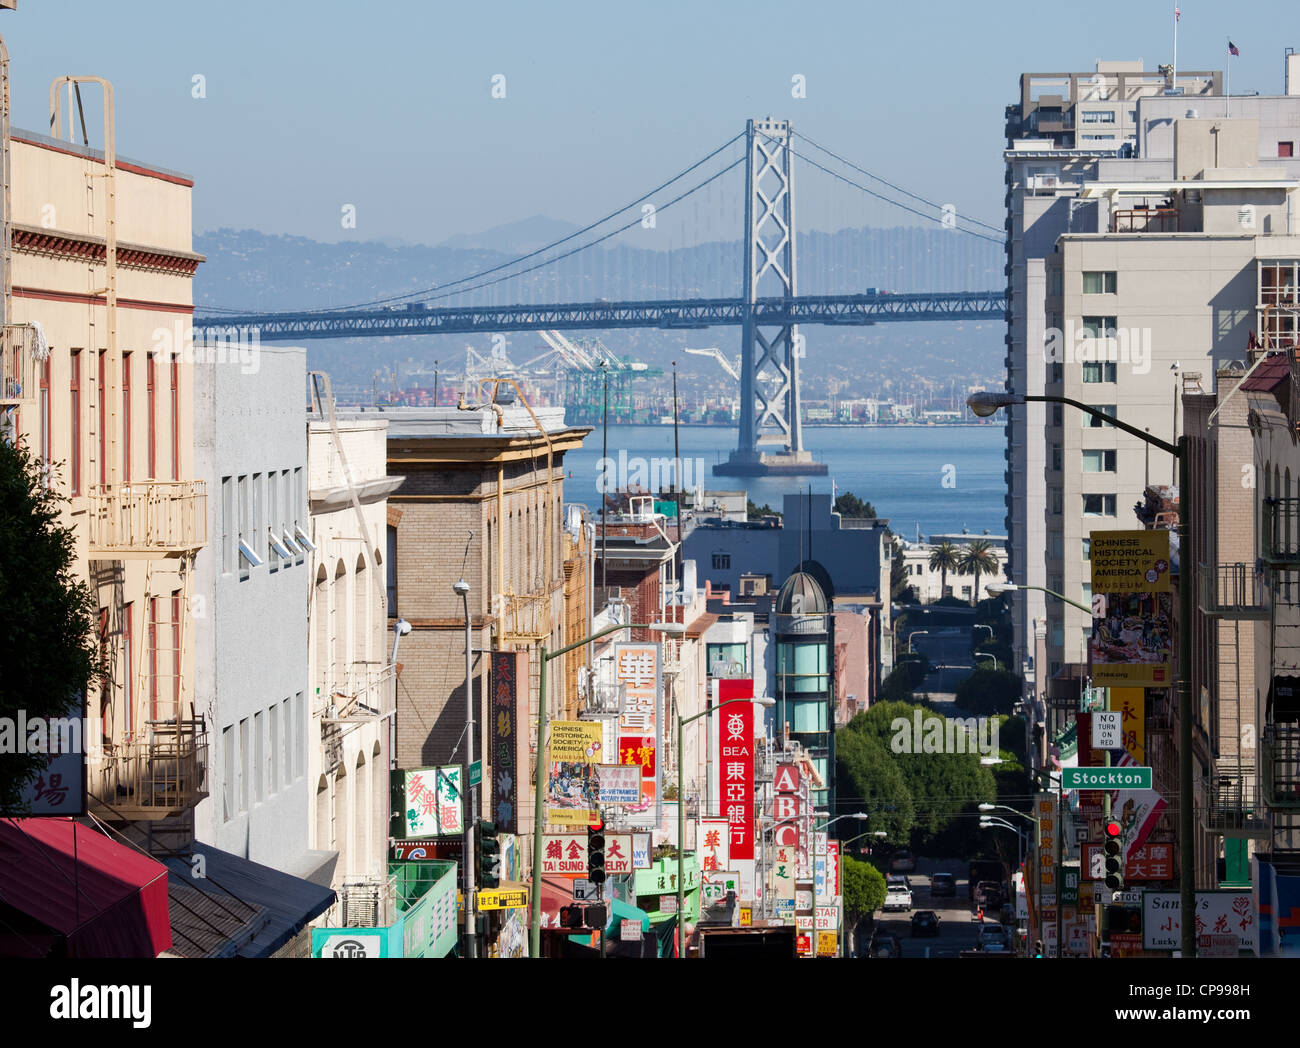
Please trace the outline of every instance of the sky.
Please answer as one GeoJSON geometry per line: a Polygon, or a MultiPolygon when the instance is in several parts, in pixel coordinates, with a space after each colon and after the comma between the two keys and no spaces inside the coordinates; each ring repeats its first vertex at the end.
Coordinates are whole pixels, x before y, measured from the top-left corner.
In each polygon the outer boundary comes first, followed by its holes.
{"type": "MultiPolygon", "coordinates": [[[[118,152],[193,176],[195,231],[232,227],[332,241],[397,239],[429,244],[537,215],[583,224],[632,200],[742,131],[747,117],[775,116],[876,174],[1000,228],[1003,191],[1003,110],[1017,95],[1021,71],[1092,70],[1097,59],[1143,59],[1149,72],[1172,55],[1172,3],[1103,1],[1080,12],[1062,5],[940,0],[929,3],[664,0],[651,4],[485,0],[467,3],[316,0],[231,0],[203,4],[173,0],[19,0],[19,11],[0,11],[0,31],[10,51],[13,127],[46,129],[50,80],[69,73],[93,73],[114,82],[118,152]],[[792,97],[794,77],[803,77],[805,97],[792,97]],[[355,209],[355,226],[343,227],[347,205],[355,209]]],[[[1300,18],[1293,3],[1180,0],[1179,69],[1223,69],[1229,36],[1239,49],[1230,73],[1233,93],[1281,93],[1284,45],[1300,46],[1300,18]]],[[[799,197],[805,225],[854,224],[850,210],[822,213],[799,197]]],[[[83,89],[93,146],[102,135],[96,89],[83,89]]]]}

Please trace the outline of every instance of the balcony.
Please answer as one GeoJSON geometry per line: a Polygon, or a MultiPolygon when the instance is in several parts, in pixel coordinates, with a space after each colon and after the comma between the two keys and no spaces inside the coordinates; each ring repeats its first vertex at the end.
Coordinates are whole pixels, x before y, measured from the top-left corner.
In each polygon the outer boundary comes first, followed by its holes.
{"type": "Polygon", "coordinates": [[[546,594],[521,595],[505,594],[496,596],[500,631],[503,639],[535,643],[544,640],[549,636],[551,627],[550,600],[546,594]]]}
{"type": "Polygon", "coordinates": [[[1266,563],[1277,566],[1300,566],[1300,498],[1270,498],[1263,501],[1264,527],[1262,556],[1266,563]]]}
{"type": "Polygon", "coordinates": [[[0,406],[15,406],[27,401],[34,401],[38,398],[39,378],[37,362],[27,346],[26,328],[9,327],[0,349],[0,406]]]}
{"type": "Polygon", "coordinates": [[[1300,811],[1300,724],[1294,723],[1268,725],[1263,734],[1260,744],[1264,799],[1270,808],[1288,811],[1300,811]]]}
{"type": "Polygon", "coordinates": [[[88,492],[89,512],[89,556],[93,559],[118,559],[140,557],[169,557],[194,553],[207,543],[206,483],[202,481],[147,481],[115,486],[93,485],[88,492]]]}
{"type": "Polygon", "coordinates": [[[1202,781],[1202,825],[1206,832],[1230,838],[1267,838],[1269,833],[1265,806],[1252,768],[1234,767],[1216,768],[1214,775],[1202,781]]]}
{"type": "Polygon", "coordinates": [[[106,744],[98,766],[92,761],[89,771],[88,800],[90,810],[111,821],[154,821],[177,817],[207,797],[207,732],[202,718],[173,722],[150,722],[146,738],[106,744]]]}
{"type": "Polygon", "coordinates": [[[1180,211],[1175,208],[1137,208],[1113,211],[1111,215],[1110,233],[1164,233],[1180,231],[1180,211]]]}
{"type": "Polygon", "coordinates": [[[1268,609],[1264,600],[1264,589],[1261,577],[1256,573],[1254,565],[1240,562],[1228,564],[1201,564],[1199,579],[1200,586],[1199,605],[1203,614],[1210,617],[1246,620],[1263,620],[1268,618],[1268,609]]]}

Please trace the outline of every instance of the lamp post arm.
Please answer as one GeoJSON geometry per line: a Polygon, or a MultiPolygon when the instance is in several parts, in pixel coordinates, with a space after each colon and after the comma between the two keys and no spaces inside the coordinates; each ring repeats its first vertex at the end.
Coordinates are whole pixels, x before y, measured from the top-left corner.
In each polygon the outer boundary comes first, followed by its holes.
{"type": "Polygon", "coordinates": [[[1027,402],[1040,402],[1068,404],[1103,422],[1122,430],[1176,458],[1181,454],[1178,447],[1153,436],[1121,420],[1074,399],[1056,395],[1042,395],[1024,395],[1023,400],[1027,402]]]}

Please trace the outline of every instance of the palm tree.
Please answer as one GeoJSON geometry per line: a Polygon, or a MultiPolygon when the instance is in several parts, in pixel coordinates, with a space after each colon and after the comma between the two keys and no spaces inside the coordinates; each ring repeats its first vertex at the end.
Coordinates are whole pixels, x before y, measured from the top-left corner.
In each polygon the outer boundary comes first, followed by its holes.
{"type": "Polygon", "coordinates": [[[948,572],[959,570],[960,553],[952,543],[945,541],[933,549],[928,563],[931,570],[941,570],[941,599],[946,596],[947,586],[946,581],[948,572]]]}
{"type": "Polygon", "coordinates": [[[972,605],[977,604],[979,599],[979,583],[981,574],[992,574],[998,570],[999,564],[991,543],[987,540],[979,539],[969,543],[959,557],[958,569],[961,574],[974,574],[974,585],[972,597],[972,605]]]}

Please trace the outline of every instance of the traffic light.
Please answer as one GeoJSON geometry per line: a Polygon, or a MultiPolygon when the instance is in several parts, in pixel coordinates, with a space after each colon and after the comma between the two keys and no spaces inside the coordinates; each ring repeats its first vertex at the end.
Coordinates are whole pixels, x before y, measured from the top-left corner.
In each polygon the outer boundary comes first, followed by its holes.
{"type": "Polygon", "coordinates": [[[483,888],[495,888],[499,886],[501,871],[501,862],[500,843],[497,837],[497,828],[494,822],[480,819],[478,823],[479,851],[479,886],[483,888]]]}
{"type": "Polygon", "coordinates": [[[605,840],[603,820],[597,815],[597,821],[588,826],[588,840],[587,861],[588,871],[587,878],[592,884],[601,885],[606,881],[605,866],[605,840]]]}
{"type": "Polygon", "coordinates": [[[1044,949],[1042,940],[1040,939],[1035,941],[1034,950],[1034,959],[1044,959],[1044,949]]]}
{"type": "Polygon", "coordinates": [[[1122,828],[1119,823],[1109,819],[1105,826],[1105,840],[1103,846],[1105,873],[1104,884],[1112,891],[1118,891],[1122,889],[1124,881],[1122,828]]]}

